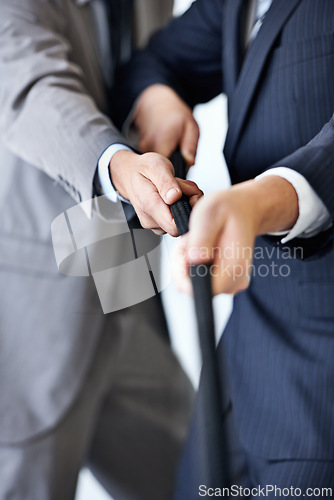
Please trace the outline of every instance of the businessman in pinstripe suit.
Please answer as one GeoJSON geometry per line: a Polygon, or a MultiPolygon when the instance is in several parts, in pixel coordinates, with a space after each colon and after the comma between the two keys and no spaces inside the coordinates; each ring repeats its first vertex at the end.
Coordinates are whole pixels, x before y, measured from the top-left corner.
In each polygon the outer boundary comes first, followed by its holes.
{"type": "MultiPolygon", "coordinates": [[[[184,102],[190,107],[206,101],[223,91],[229,98],[229,129],[223,150],[234,187],[203,198],[193,210],[189,235],[182,242],[183,268],[190,262],[202,262],[213,257],[218,270],[213,280],[214,292],[238,293],[234,299],[234,310],[218,349],[228,396],[222,405],[223,421],[229,431],[231,483],[249,487],[272,485],[282,488],[300,488],[303,494],[307,488],[334,487],[334,367],[332,360],[334,345],[334,252],[332,247],[334,204],[334,3],[330,0],[279,0],[257,2],[238,0],[197,0],[186,13],[153,38],[148,49],[139,55],[125,71],[128,79],[123,94],[129,110],[133,101],[138,98],[134,116],[144,148],[159,150],[159,140],[167,155],[183,136],[182,119],[184,102]],[[251,250],[247,252],[224,255],[224,248],[251,250]],[[165,132],[166,116],[174,134],[165,132]]],[[[177,499],[192,500],[199,497],[199,485],[207,485],[197,440],[196,414],[181,468],[177,499]]],[[[181,278],[181,287],[188,288],[187,278],[181,278]]]]}

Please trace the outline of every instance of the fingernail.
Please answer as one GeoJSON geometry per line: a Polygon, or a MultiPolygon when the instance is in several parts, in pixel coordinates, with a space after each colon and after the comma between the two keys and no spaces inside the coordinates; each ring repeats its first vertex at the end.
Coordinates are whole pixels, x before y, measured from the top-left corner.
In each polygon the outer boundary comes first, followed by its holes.
{"type": "Polygon", "coordinates": [[[176,194],[180,193],[179,192],[176,188],[173,188],[171,189],[167,192],[166,197],[167,202],[169,202],[173,200],[176,194]]]}

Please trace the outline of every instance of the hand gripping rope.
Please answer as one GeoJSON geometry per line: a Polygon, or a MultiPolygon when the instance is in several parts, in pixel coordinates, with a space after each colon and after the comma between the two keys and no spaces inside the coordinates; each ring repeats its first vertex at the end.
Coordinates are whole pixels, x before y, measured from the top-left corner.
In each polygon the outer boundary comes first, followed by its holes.
{"type": "MultiPolygon", "coordinates": [[[[206,469],[202,475],[210,480],[210,486],[217,487],[228,487],[228,465],[225,453],[227,446],[222,424],[222,389],[220,381],[216,349],[212,300],[210,264],[191,265],[190,272],[193,290],[200,346],[203,366],[201,380],[201,392],[202,402],[198,408],[199,416],[201,440],[199,453],[204,455],[201,461],[206,469]]],[[[183,196],[180,200],[170,206],[171,211],[180,235],[187,233],[189,229],[189,219],[191,211],[191,207],[187,197],[183,196]]],[[[173,153],[170,159],[174,167],[176,176],[184,179],[186,175],[186,164],[179,151],[173,153]]]]}

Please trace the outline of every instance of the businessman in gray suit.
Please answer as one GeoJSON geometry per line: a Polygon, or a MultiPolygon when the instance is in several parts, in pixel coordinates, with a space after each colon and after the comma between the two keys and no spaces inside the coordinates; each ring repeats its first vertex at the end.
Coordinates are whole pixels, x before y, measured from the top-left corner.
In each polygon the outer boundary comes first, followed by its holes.
{"type": "MultiPolygon", "coordinates": [[[[111,314],[103,315],[92,277],[63,276],[58,272],[51,242],[51,223],[60,214],[74,205],[103,193],[118,199],[118,193],[105,186],[109,163],[116,150],[126,148],[127,142],[111,123],[112,103],[108,98],[116,63],[129,57],[133,43],[130,38],[130,18],[134,7],[141,16],[146,12],[145,23],[133,23],[139,43],[171,14],[171,2],[165,0],[139,3],[90,0],[0,0],[0,170],[0,269],[1,289],[0,316],[0,499],[30,500],[73,499],[80,468],[86,463],[109,492],[117,499],[150,500],[171,498],[175,468],[186,432],[193,398],[192,387],[168,345],[166,326],[158,296],[111,314]]],[[[180,197],[183,188],[196,195],[200,192],[193,186],[184,187],[174,179],[172,165],[159,154],[132,155],[127,168],[136,168],[148,196],[154,193],[154,202],[144,210],[135,189],[129,196],[145,227],[176,235],[176,228],[166,204],[180,197]]],[[[67,274],[74,274],[76,252],[67,274]]],[[[188,122],[195,128],[191,115],[188,122]]]]}

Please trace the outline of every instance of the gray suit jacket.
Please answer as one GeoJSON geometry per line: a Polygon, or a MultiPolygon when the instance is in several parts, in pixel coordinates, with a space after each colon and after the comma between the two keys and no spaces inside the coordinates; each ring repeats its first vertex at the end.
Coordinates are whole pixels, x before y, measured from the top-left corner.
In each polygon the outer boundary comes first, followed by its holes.
{"type": "MultiPolygon", "coordinates": [[[[54,218],[77,202],[92,198],[93,182],[98,158],[107,146],[118,141],[125,142],[104,112],[106,98],[99,60],[90,0],[0,0],[0,267],[1,292],[0,311],[0,443],[16,443],[30,438],[56,424],[70,405],[83,383],[102,330],[112,326],[113,315],[103,315],[92,280],[88,278],[65,277],[58,273],[51,241],[50,227],[54,218]]],[[[171,0],[144,0],[143,12],[155,12],[144,35],[136,32],[141,40],[171,14],[171,0]],[[162,11],[155,7],[161,3],[162,11]]]]}

